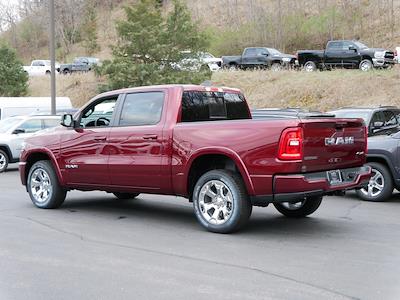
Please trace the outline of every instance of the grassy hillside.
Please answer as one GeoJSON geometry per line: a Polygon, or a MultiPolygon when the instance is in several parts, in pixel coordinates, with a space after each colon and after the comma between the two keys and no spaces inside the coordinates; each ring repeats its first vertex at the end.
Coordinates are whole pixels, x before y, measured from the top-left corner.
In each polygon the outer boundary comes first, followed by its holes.
{"type": "MultiPolygon", "coordinates": [[[[220,86],[228,86],[240,88],[245,94],[251,106],[259,108],[264,107],[302,107],[327,110],[342,106],[353,105],[400,105],[400,67],[389,71],[375,71],[364,73],[357,70],[343,70],[309,73],[294,71],[273,72],[269,71],[223,71],[214,73],[212,79],[213,83],[220,86]]],[[[92,73],[67,76],[57,76],[57,90],[58,96],[69,96],[76,107],[81,106],[97,93],[96,88],[99,80],[92,73]]],[[[50,82],[48,77],[35,77],[30,79],[30,95],[35,96],[50,96],[49,88],[50,82]]]]}

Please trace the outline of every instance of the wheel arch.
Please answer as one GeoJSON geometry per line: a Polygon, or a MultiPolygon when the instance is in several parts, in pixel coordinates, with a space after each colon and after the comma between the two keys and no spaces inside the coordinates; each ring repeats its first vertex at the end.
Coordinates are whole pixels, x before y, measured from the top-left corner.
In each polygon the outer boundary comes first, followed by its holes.
{"type": "Polygon", "coordinates": [[[238,154],[229,149],[223,148],[221,149],[203,149],[194,153],[188,160],[185,177],[186,189],[186,194],[191,198],[194,186],[198,179],[206,172],[215,169],[226,169],[238,172],[244,183],[248,194],[250,195],[254,194],[254,188],[249,174],[242,160],[238,154]]]}
{"type": "Polygon", "coordinates": [[[38,161],[45,160],[50,161],[53,167],[59,181],[62,186],[63,182],[61,172],[56,159],[54,156],[54,154],[47,150],[42,150],[40,151],[36,151],[28,154],[25,158],[26,165],[25,166],[25,172],[23,175],[26,183],[27,181],[28,175],[30,170],[34,163],[38,161]]]}
{"type": "Polygon", "coordinates": [[[386,156],[382,155],[375,155],[371,156],[367,155],[367,163],[373,162],[378,163],[380,163],[386,166],[388,169],[390,173],[394,183],[396,184],[396,179],[394,175],[396,170],[394,168],[393,164],[389,162],[389,160],[386,156]]]}
{"type": "Polygon", "coordinates": [[[8,145],[4,144],[0,144],[0,150],[2,150],[7,154],[9,161],[13,161],[13,158],[11,150],[8,145]]]}

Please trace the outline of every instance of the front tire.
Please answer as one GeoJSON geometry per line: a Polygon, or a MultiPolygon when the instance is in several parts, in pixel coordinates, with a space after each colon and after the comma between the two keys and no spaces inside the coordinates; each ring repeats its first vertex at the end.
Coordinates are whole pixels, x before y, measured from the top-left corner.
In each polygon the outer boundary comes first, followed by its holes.
{"type": "Polygon", "coordinates": [[[302,201],[294,203],[285,202],[283,203],[274,203],[275,208],[282,214],[286,216],[286,217],[295,218],[300,218],[305,217],[315,212],[319,207],[322,201],[323,196],[316,196],[314,197],[309,197],[306,199],[302,201]]]}
{"type": "Polygon", "coordinates": [[[139,193],[119,193],[117,192],[112,194],[116,195],[114,196],[120,200],[127,200],[137,198],[135,197],[139,196],[139,193]]]}
{"type": "Polygon", "coordinates": [[[47,209],[51,209],[60,207],[64,201],[66,196],[66,191],[61,187],[59,183],[58,178],[50,161],[37,161],[31,168],[28,175],[27,186],[30,197],[34,205],[40,208],[47,209]]]}
{"type": "Polygon", "coordinates": [[[281,64],[279,63],[273,63],[271,66],[271,71],[278,72],[276,71],[281,71],[283,68],[281,64]]]}
{"type": "Polygon", "coordinates": [[[367,165],[371,166],[373,176],[371,177],[367,188],[363,188],[356,191],[358,197],[365,201],[382,202],[388,200],[392,195],[394,187],[392,177],[390,171],[384,164],[372,162],[367,164],[367,165]]]}
{"type": "Polygon", "coordinates": [[[230,233],[238,230],[246,224],[252,212],[252,205],[250,201],[244,184],[240,175],[234,172],[226,170],[213,170],[202,175],[195,185],[193,195],[193,204],[196,217],[200,224],[209,231],[217,233],[230,233]]]}
{"type": "Polygon", "coordinates": [[[365,72],[369,71],[373,69],[373,65],[371,60],[367,59],[365,59],[360,62],[359,67],[360,70],[365,72]]]}
{"type": "Polygon", "coordinates": [[[7,168],[9,163],[9,158],[6,152],[2,150],[0,150],[0,173],[5,172],[7,168]]]}

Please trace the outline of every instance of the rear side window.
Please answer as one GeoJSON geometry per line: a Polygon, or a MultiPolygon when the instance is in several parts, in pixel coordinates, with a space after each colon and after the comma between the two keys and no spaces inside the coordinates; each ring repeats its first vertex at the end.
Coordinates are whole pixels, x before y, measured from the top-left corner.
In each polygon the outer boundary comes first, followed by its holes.
{"type": "Polygon", "coordinates": [[[342,51],[343,49],[343,42],[330,42],[328,45],[328,49],[332,51],[342,51]]]}
{"type": "Polygon", "coordinates": [[[215,92],[188,91],[183,93],[182,102],[182,107],[181,122],[211,121],[218,120],[247,119],[251,119],[249,111],[243,95],[235,93],[215,92]]]}
{"type": "Polygon", "coordinates": [[[244,55],[247,56],[256,56],[257,54],[257,49],[255,48],[248,48],[250,49],[246,49],[244,55]]]}
{"type": "Polygon", "coordinates": [[[135,93],[127,95],[123,105],[121,116],[119,124],[121,126],[155,125],[160,121],[163,107],[164,99],[164,92],[145,92],[143,93],[135,93]]]}
{"type": "Polygon", "coordinates": [[[32,119],[26,121],[19,126],[18,129],[22,129],[25,130],[25,133],[33,133],[37,131],[42,130],[42,121],[39,119],[32,119]]]}
{"type": "Polygon", "coordinates": [[[52,128],[60,125],[60,119],[45,119],[43,120],[44,124],[44,127],[45,129],[50,128],[52,128]]]}

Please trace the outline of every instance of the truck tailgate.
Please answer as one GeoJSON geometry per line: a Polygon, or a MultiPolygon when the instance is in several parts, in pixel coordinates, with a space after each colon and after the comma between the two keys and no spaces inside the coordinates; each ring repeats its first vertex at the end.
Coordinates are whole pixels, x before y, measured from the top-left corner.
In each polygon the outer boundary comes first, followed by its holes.
{"type": "Polygon", "coordinates": [[[359,166],[365,163],[366,141],[366,133],[363,121],[360,119],[320,119],[318,120],[302,120],[303,134],[303,159],[302,172],[308,172],[352,167],[359,166]]]}

